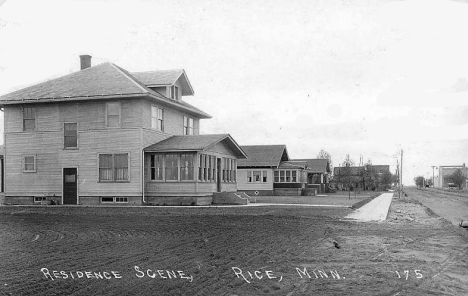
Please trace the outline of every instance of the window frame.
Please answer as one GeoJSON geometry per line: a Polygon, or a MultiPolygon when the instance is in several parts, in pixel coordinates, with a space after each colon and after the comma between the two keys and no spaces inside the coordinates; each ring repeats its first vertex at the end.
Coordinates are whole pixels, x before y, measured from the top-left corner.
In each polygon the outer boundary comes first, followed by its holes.
{"type": "Polygon", "coordinates": [[[22,172],[25,173],[36,173],[37,171],[37,155],[35,154],[29,154],[25,155],[22,155],[22,172]],[[32,170],[26,170],[26,157],[33,157],[34,161],[33,163],[34,169],[32,170]]]}
{"type": "Polygon", "coordinates": [[[191,117],[185,116],[184,114],[183,119],[183,135],[194,135],[194,119],[191,117]]]}
{"type": "Polygon", "coordinates": [[[274,183],[301,183],[300,178],[300,172],[296,169],[279,169],[274,171],[274,183]]]}
{"type": "MultiPolygon", "coordinates": [[[[63,149],[68,150],[74,150],[78,149],[79,145],[78,140],[78,134],[79,130],[78,123],[76,122],[64,122],[63,125],[63,149]],[[66,128],[64,127],[68,124],[75,124],[76,126],[76,146],[72,147],[73,146],[67,147],[66,144],[66,136],[67,138],[66,132],[66,128]]],[[[69,135],[68,137],[70,137],[69,135]]]]}
{"type": "Polygon", "coordinates": [[[23,130],[24,131],[28,132],[32,131],[36,131],[37,127],[36,122],[37,121],[36,106],[26,107],[23,106],[21,109],[22,120],[23,130]],[[34,124],[34,127],[31,129],[26,129],[25,121],[27,120],[33,120],[34,124]],[[33,118],[25,118],[25,109],[31,109],[33,114],[33,118]]]}
{"type": "Polygon", "coordinates": [[[163,132],[164,130],[164,109],[159,107],[160,106],[152,105],[151,106],[151,129],[161,131],[163,132]],[[156,121],[156,126],[153,126],[153,119],[157,120],[156,121]],[[153,111],[154,109],[156,114],[156,116],[154,116],[153,111]]]}
{"type": "Polygon", "coordinates": [[[149,176],[151,181],[156,182],[164,182],[165,180],[165,168],[164,153],[159,153],[155,154],[150,154],[150,160],[149,158],[150,163],[149,165],[150,169],[149,176]],[[162,169],[161,170],[161,175],[160,173],[161,178],[156,178],[157,174],[156,173],[158,168],[162,169]],[[159,157],[160,156],[161,158],[161,165],[160,167],[156,165],[158,163],[157,160],[159,157]],[[154,174],[155,178],[154,179],[152,178],[153,170],[154,168],[154,174]],[[152,158],[154,158],[154,167],[152,164],[152,158]]]}
{"type": "MultiPolygon", "coordinates": [[[[121,102],[106,102],[106,116],[105,118],[106,128],[121,128],[121,117],[122,109],[121,102]],[[118,120],[118,126],[109,126],[109,107],[110,104],[116,104],[118,105],[118,120]]],[[[111,116],[117,116],[117,115],[110,115],[111,116]]]]}
{"type": "Polygon", "coordinates": [[[98,153],[97,160],[98,179],[98,183],[129,183],[131,180],[131,156],[130,152],[112,152],[110,153],[98,153]],[[115,159],[115,155],[122,155],[124,154],[128,155],[127,156],[127,179],[125,180],[116,180],[116,172],[115,159]],[[112,163],[111,172],[112,179],[110,180],[101,180],[101,175],[100,156],[102,155],[111,155],[112,157],[112,163]]]}
{"type": "Polygon", "coordinates": [[[179,88],[178,86],[174,84],[175,85],[171,85],[170,90],[170,98],[174,100],[178,100],[179,98],[179,88]]]}

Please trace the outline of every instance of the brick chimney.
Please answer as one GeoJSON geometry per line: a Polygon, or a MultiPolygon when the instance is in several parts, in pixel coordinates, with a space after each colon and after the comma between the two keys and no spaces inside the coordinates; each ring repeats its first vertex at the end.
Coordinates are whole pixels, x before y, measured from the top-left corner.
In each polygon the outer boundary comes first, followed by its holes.
{"type": "Polygon", "coordinates": [[[87,68],[91,67],[91,60],[92,56],[88,55],[80,55],[81,70],[83,70],[87,68]]]}

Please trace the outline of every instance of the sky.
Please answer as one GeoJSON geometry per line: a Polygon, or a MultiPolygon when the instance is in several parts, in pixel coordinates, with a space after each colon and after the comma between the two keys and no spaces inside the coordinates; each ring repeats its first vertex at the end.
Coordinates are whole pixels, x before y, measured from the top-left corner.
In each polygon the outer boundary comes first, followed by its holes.
{"type": "Polygon", "coordinates": [[[0,95],[79,70],[79,54],[91,54],[93,65],[111,62],[129,71],[143,71],[184,68],[195,91],[194,97],[184,97],[186,101],[214,117],[201,121],[201,133],[229,133],[239,145],[285,144],[291,158],[315,158],[322,148],[332,155],[333,166],[340,166],[348,153],[357,166],[361,158],[374,164],[389,164],[393,173],[398,158],[403,149],[403,184],[412,185],[415,175],[432,176],[432,166],[468,164],[468,7],[468,1],[442,0],[303,0],[196,1],[184,0],[161,1],[21,0],[0,0],[0,95]]]}

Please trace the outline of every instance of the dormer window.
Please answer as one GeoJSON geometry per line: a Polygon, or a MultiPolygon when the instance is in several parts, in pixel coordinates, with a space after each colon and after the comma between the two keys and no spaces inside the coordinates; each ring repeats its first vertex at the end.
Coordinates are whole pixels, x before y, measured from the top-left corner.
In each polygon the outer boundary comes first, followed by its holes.
{"type": "Polygon", "coordinates": [[[179,93],[179,89],[178,86],[174,85],[172,85],[171,88],[171,99],[178,100],[179,93]]]}

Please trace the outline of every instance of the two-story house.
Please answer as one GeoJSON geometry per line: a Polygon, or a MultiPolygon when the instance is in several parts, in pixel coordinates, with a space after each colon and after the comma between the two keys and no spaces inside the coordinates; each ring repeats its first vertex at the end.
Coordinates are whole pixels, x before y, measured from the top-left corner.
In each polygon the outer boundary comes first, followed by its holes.
{"type": "Polygon", "coordinates": [[[117,204],[121,205],[160,204],[209,204],[214,192],[233,192],[237,191],[236,174],[236,160],[247,156],[230,135],[200,135],[200,119],[211,118],[208,114],[183,101],[183,97],[195,94],[184,70],[175,70],[131,73],[112,63],[104,63],[91,68],[91,57],[85,54],[81,59],[81,70],[70,74],[1,96],[0,105],[4,112],[4,129],[5,203],[18,204],[32,204],[52,200],[65,204],[117,204]]]}

